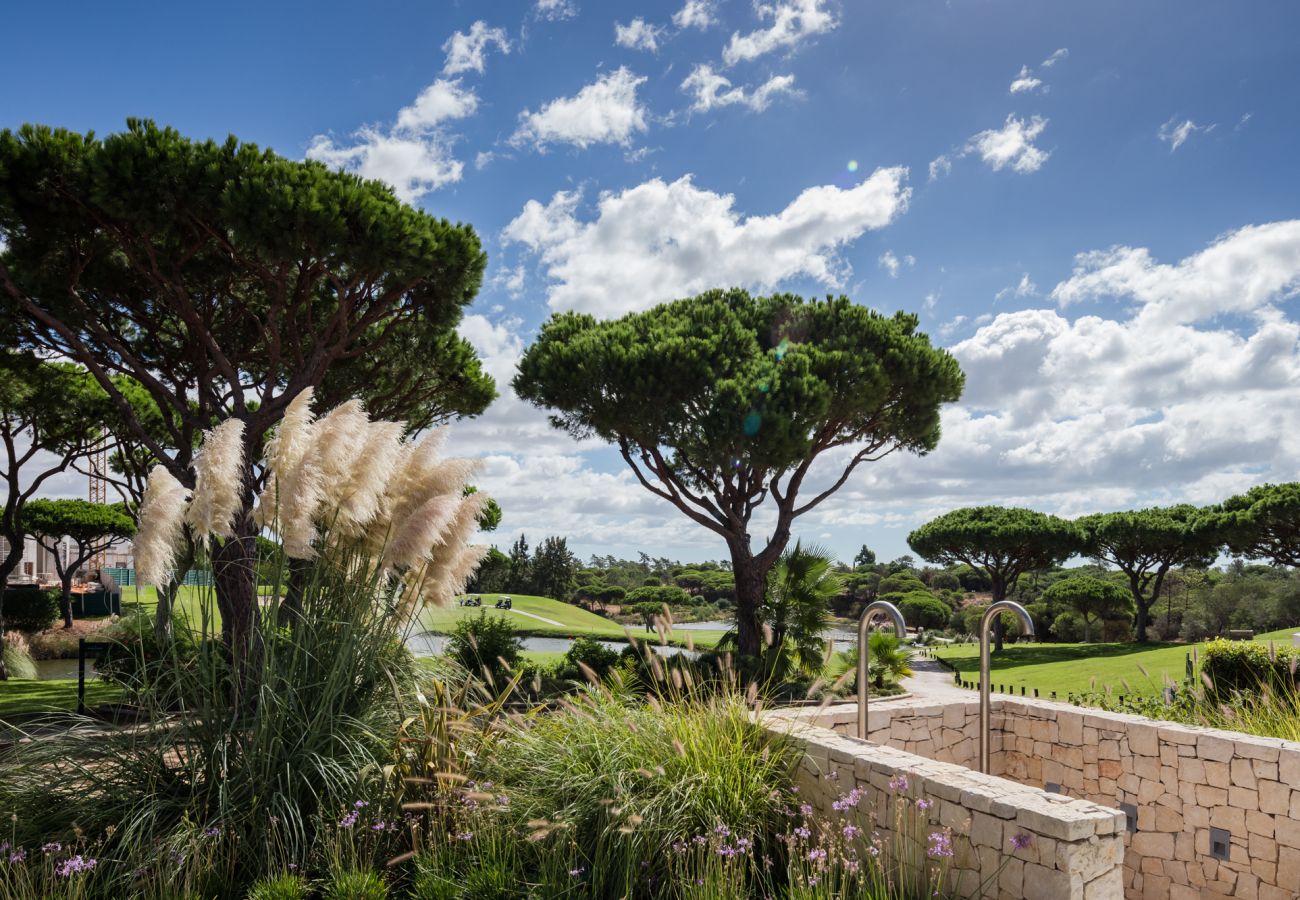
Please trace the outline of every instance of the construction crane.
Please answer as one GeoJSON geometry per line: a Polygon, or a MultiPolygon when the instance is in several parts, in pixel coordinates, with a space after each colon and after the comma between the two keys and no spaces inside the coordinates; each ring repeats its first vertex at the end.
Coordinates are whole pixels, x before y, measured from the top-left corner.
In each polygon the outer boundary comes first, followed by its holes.
{"type": "MultiPolygon", "coordinates": [[[[106,478],[108,450],[108,440],[102,438],[92,450],[88,458],[89,499],[90,503],[106,504],[108,500],[108,482],[106,478]]],[[[101,550],[93,556],[89,562],[91,569],[102,573],[106,560],[105,552],[101,550]]]]}

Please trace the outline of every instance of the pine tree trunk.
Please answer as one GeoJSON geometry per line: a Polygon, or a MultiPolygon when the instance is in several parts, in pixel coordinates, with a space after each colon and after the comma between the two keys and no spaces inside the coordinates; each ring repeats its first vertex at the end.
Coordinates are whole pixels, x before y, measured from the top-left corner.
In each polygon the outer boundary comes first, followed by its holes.
{"type": "Polygon", "coordinates": [[[240,698],[247,698],[251,671],[249,667],[258,646],[255,625],[257,613],[256,578],[256,527],[249,512],[245,511],[236,518],[233,535],[220,543],[212,557],[217,605],[222,618],[222,639],[231,656],[240,698]]]}
{"type": "Polygon", "coordinates": [[[758,612],[764,600],[767,574],[746,547],[737,545],[732,548],[732,560],[736,594],[737,653],[741,657],[758,658],[762,652],[762,637],[758,617],[758,612]]]}
{"type": "MultiPolygon", "coordinates": [[[[17,568],[22,558],[22,542],[21,535],[16,543],[11,535],[4,535],[7,539],[8,552],[0,562],[0,644],[3,644],[3,635],[5,631],[4,608],[4,593],[7,589],[8,579],[17,568]]],[[[0,681],[8,681],[7,667],[4,660],[3,646],[0,646],[0,681]]]]}
{"type": "Polygon", "coordinates": [[[64,629],[70,629],[74,626],[71,592],[71,585],[73,572],[70,570],[61,576],[61,596],[60,600],[62,613],[64,621],[64,629]]]}

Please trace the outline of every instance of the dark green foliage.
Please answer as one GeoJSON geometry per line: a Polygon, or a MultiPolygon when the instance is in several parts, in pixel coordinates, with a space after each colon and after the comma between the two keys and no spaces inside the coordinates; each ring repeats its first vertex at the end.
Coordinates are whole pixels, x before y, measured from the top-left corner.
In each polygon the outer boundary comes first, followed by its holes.
{"type": "Polygon", "coordinates": [[[736,579],[738,646],[741,655],[757,657],[761,648],[758,617],[768,574],[790,540],[793,521],[832,494],[860,464],[894,448],[925,454],[938,443],[940,406],[959,398],[964,379],[953,356],[932,346],[911,315],[882,316],[843,297],[812,302],[788,293],[756,298],[741,290],[718,290],[606,321],[574,312],[553,315],[522,359],[514,385],[518,395],[551,413],[551,423],[578,438],[596,436],[617,448],[644,487],[726,541],[736,579]],[[841,447],[851,448],[841,477],[813,497],[799,497],[805,475],[821,453],[841,447]],[[771,536],[765,546],[752,548],[748,531],[751,516],[768,499],[776,507],[771,536]]]}
{"type": "Polygon", "coordinates": [[[510,558],[493,546],[480,563],[478,568],[467,587],[468,592],[478,594],[501,593],[510,590],[510,573],[511,565],[510,558]]]}
{"type": "Polygon", "coordinates": [[[841,591],[838,577],[832,570],[833,557],[826,551],[816,546],[805,547],[798,541],[795,546],[784,553],[772,573],[766,598],[760,610],[760,620],[771,637],[770,645],[764,648],[762,656],[764,675],[779,682],[798,673],[818,675],[825,663],[826,645],[823,634],[830,625],[829,603],[841,591]]]}
{"type": "MultiPolygon", "coordinates": [[[[1041,599],[1046,605],[1061,604],[1067,606],[1079,619],[1083,626],[1082,640],[1091,641],[1093,624],[1098,621],[1131,617],[1134,607],[1131,595],[1115,582],[1089,576],[1072,576],[1054,583],[1044,591],[1041,599]]],[[[1053,628],[1059,632],[1054,622],[1059,622],[1059,617],[1054,621],[1053,628]]],[[[1058,635],[1058,639],[1065,640],[1069,639],[1058,635]]]]}
{"type": "Polygon", "coordinates": [[[3,590],[4,626],[8,629],[29,632],[41,631],[52,626],[59,616],[59,592],[45,590],[36,585],[16,585],[3,590]]]}
{"type": "Polygon", "coordinates": [[[853,567],[856,569],[872,566],[876,563],[877,555],[864,543],[853,559],[853,567]]]}
{"type": "Polygon", "coordinates": [[[896,635],[881,631],[871,632],[868,639],[869,665],[873,689],[882,689],[889,684],[895,684],[902,678],[912,674],[910,667],[911,651],[904,646],[901,639],[896,635]]]}
{"type": "Polygon", "coordinates": [[[690,595],[680,588],[672,585],[641,586],[626,594],[626,603],[636,606],[645,603],[655,604],[661,614],[663,605],[674,606],[689,605],[691,601],[690,595]]]}
{"type": "Polygon", "coordinates": [[[195,639],[192,623],[178,618],[172,637],[165,642],[160,642],[151,617],[142,610],[134,610],[119,620],[112,630],[111,648],[95,662],[101,679],[122,685],[132,691],[144,690],[170,675],[167,670],[177,666],[191,668],[196,664],[199,646],[195,639]]]}
{"type": "Polygon", "coordinates": [[[1223,543],[1223,537],[1218,516],[1189,505],[1107,513],[1082,517],[1077,523],[1084,535],[1084,552],[1117,567],[1126,576],[1135,605],[1134,638],[1139,641],[1147,640],[1150,606],[1159,595],[1166,576],[1174,566],[1207,567],[1213,563],[1223,543]]]}
{"type": "Polygon", "coordinates": [[[909,571],[902,571],[888,576],[880,580],[877,586],[877,591],[882,595],[897,593],[907,593],[917,591],[929,593],[929,588],[915,574],[909,571]]]}
{"type": "Polygon", "coordinates": [[[532,594],[533,590],[531,559],[526,535],[521,534],[511,547],[509,554],[509,574],[508,587],[512,592],[532,594]]]}
{"type": "Polygon", "coordinates": [[[927,591],[912,591],[905,594],[882,595],[882,599],[896,603],[910,628],[941,629],[947,628],[953,609],[937,597],[927,591]]]}
{"type": "Polygon", "coordinates": [[[75,573],[95,555],[134,535],[135,523],[122,504],[100,504],[78,499],[38,499],[27,502],[23,512],[23,527],[53,556],[62,587],[61,600],[66,628],[72,626],[71,586],[75,573]],[[58,550],[65,537],[72,544],[73,552],[65,555],[58,550]]]}
{"type": "Polygon", "coordinates": [[[532,593],[561,600],[567,599],[576,585],[576,575],[578,568],[578,561],[568,549],[567,540],[562,537],[548,537],[539,544],[530,562],[532,593]]]}
{"type": "Polygon", "coordinates": [[[620,653],[589,636],[579,636],[564,654],[564,661],[557,670],[556,677],[566,680],[585,680],[589,677],[580,666],[586,666],[599,678],[604,678],[620,662],[620,653]]]}
{"type": "MultiPolygon", "coordinates": [[[[947,565],[964,564],[982,572],[989,580],[994,603],[1006,598],[1023,573],[1052,567],[1081,551],[1083,535],[1074,524],[1063,519],[1028,509],[993,506],[956,509],[938,517],[909,534],[908,543],[921,557],[947,565]]],[[[999,618],[995,632],[995,650],[1002,650],[1004,629],[999,618]]]]}
{"type": "Polygon", "coordinates": [[[1270,560],[1277,565],[1300,566],[1300,481],[1281,484],[1266,484],[1255,487],[1241,495],[1235,496],[1210,511],[1217,519],[1228,548],[1232,553],[1249,558],[1270,560]]]}
{"type": "Polygon", "coordinates": [[[252,473],[268,431],[303,388],[317,387],[323,404],[357,392],[374,413],[423,425],[483,410],[495,390],[455,327],[480,286],[486,259],[473,228],[441,220],[400,202],[389,187],[311,162],[291,160],[237,140],[193,141],[149,121],[129,120],[125,131],[102,138],[34,125],[0,133],[0,230],[9,242],[0,262],[0,319],[18,324],[18,346],[72,360],[85,367],[113,402],[126,430],[183,483],[193,484],[189,463],[200,432],[229,417],[243,421],[246,465],[237,536],[213,549],[226,643],[251,647],[233,633],[246,631],[256,605],[252,473]],[[161,411],[165,440],[134,409],[115,377],[133,377],[161,411]]]}
{"type": "Polygon", "coordinates": [[[1256,695],[1263,690],[1293,689],[1300,686],[1300,649],[1287,646],[1266,646],[1260,642],[1242,641],[1212,640],[1206,646],[1201,666],[1207,688],[1219,697],[1226,698],[1235,693],[1245,693],[1256,695]]]}
{"type": "Polygon", "coordinates": [[[446,653],[469,672],[478,677],[490,676],[493,683],[500,687],[507,668],[514,669],[518,667],[522,644],[513,627],[503,616],[489,614],[487,610],[480,610],[476,616],[459,620],[453,628],[446,653]]]}

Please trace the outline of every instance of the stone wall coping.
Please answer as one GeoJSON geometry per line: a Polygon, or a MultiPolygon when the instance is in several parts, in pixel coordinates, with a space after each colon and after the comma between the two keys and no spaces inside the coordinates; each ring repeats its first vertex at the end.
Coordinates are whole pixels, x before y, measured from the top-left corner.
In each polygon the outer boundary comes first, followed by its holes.
{"type": "Polygon", "coordinates": [[[811,747],[810,758],[824,757],[829,763],[865,768],[869,772],[859,772],[859,778],[872,772],[892,778],[901,774],[927,782],[921,789],[940,798],[957,800],[965,808],[1015,822],[1028,830],[1060,840],[1071,841],[1084,840],[1098,834],[1114,833],[1123,827],[1124,813],[1086,800],[1047,793],[1036,787],[979,772],[957,764],[936,761],[885,745],[849,737],[807,722],[791,722],[790,717],[776,716],[776,721],[765,724],[811,747]]]}

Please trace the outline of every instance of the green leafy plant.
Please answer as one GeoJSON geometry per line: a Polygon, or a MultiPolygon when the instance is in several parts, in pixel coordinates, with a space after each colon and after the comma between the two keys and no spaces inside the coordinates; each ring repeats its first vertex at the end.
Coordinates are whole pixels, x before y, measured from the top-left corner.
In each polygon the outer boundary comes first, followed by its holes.
{"type": "Polygon", "coordinates": [[[4,626],[8,629],[27,632],[41,631],[50,628],[59,617],[59,593],[44,590],[35,585],[25,585],[4,589],[3,595],[4,613],[4,626]]]}
{"type": "Polygon", "coordinates": [[[510,622],[500,615],[489,614],[487,610],[480,610],[476,616],[459,620],[454,626],[448,643],[447,654],[464,669],[475,676],[485,678],[495,685],[501,684],[508,671],[518,667],[522,646],[522,640],[510,622]]]}
{"type": "Polygon", "coordinates": [[[290,874],[283,875],[267,877],[259,881],[250,889],[246,900],[307,900],[310,896],[310,887],[301,876],[290,874]]]}

